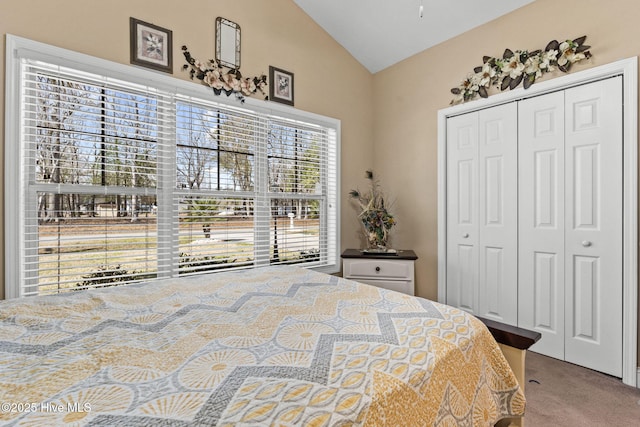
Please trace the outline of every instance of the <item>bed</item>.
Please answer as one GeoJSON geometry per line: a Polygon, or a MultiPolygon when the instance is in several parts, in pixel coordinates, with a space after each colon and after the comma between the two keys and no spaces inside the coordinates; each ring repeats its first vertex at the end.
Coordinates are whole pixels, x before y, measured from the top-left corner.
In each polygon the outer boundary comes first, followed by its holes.
{"type": "Polygon", "coordinates": [[[149,283],[0,302],[0,422],[10,425],[211,426],[492,426],[501,418],[522,416],[525,405],[524,395],[493,337],[481,321],[457,309],[427,300],[292,266],[276,266],[157,281],[149,283]]]}

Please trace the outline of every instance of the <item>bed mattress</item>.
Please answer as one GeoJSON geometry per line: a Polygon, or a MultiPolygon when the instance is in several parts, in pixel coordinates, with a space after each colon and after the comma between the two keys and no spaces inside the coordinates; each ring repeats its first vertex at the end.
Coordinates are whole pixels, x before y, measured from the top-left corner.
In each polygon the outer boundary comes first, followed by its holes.
{"type": "Polygon", "coordinates": [[[156,281],[148,283],[0,302],[0,422],[10,425],[47,426],[57,425],[176,426],[490,426],[502,418],[524,414],[525,397],[493,337],[480,321],[460,310],[431,301],[292,266],[275,266],[156,281]]]}

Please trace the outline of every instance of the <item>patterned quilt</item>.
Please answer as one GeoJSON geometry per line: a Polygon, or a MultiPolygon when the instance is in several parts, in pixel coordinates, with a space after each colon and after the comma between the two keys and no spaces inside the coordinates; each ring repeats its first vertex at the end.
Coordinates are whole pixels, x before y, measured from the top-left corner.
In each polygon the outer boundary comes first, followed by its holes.
{"type": "Polygon", "coordinates": [[[279,266],[177,279],[159,280],[151,283],[0,302],[0,424],[34,426],[97,425],[124,426],[490,426],[503,417],[524,414],[525,398],[495,341],[481,322],[456,308],[296,267],[279,266]]]}

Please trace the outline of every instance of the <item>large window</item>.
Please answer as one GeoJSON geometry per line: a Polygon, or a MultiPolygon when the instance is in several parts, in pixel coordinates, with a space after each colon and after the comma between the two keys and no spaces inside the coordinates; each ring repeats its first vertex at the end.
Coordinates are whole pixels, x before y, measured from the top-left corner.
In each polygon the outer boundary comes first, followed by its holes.
{"type": "Polygon", "coordinates": [[[7,54],[10,71],[7,75],[8,105],[15,107],[7,119],[6,154],[6,293],[8,297],[60,292],[214,271],[286,263],[294,263],[327,271],[338,270],[337,174],[339,121],[251,99],[242,104],[236,100],[217,97],[203,87],[142,70],[111,63],[9,36],[7,54]],[[33,49],[19,49],[24,43],[33,49]]]}

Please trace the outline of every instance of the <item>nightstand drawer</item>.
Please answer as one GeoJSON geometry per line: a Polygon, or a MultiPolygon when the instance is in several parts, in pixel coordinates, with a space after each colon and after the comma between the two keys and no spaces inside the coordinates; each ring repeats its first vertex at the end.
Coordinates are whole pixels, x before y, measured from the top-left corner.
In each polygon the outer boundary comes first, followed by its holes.
{"type": "Polygon", "coordinates": [[[354,249],[347,249],[342,253],[343,265],[343,277],[352,280],[411,295],[415,295],[415,280],[414,265],[417,257],[412,250],[401,250],[397,251],[396,255],[365,255],[361,251],[354,249]]]}
{"type": "Polygon", "coordinates": [[[405,280],[369,280],[365,279],[353,278],[352,280],[358,281],[358,282],[394,291],[404,293],[410,295],[414,295],[414,286],[413,281],[405,280]]]}
{"type": "Polygon", "coordinates": [[[372,260],[354,259],[343,259],[344,276],[351,278],[373,278],[378,279],[407,280],[413,280],[413,275],[414,265],[413,261],[391,260],[384,260],[376,259],[372,260]]]}

